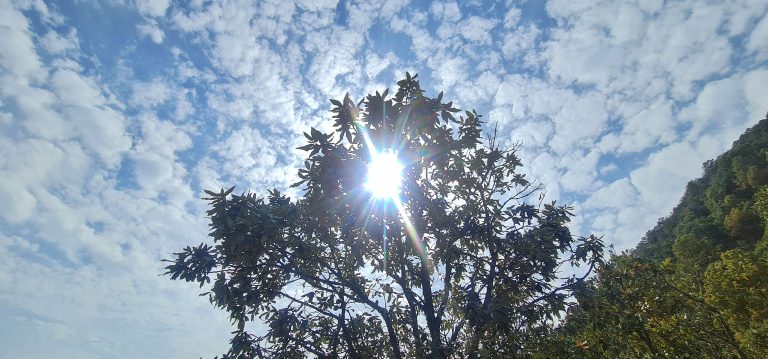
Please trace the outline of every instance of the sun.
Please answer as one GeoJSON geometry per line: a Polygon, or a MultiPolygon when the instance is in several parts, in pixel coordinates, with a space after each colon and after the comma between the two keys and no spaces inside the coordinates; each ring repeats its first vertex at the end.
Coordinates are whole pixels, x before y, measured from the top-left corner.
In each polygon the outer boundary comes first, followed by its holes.
{"type": "Polygon", "coordinates": [[[402,171],[404,167],[398,160],[397,153],[388,149],[377,153],[373,154],[371,160],[368,165],[365,188],[373,194],[374,198],[383,199],[394,199],[398,196],[402,179],[402,171]]]}

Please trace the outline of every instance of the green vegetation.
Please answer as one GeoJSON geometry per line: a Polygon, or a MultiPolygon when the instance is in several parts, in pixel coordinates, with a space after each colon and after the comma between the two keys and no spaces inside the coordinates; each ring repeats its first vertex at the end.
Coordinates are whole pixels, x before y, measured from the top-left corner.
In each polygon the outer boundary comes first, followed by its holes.
{"type": "Polygon", "coordinates": [[[768,236],[765,229],[768,216],[768,119],[764,119],[740,137],[732,149],[715,160],[704,163],[704,177],[688,183],[685,195],[669,217],[660,220],[656,227],[649,231],[634,251],[613,255],[610,261],[598,269],[597,274],[582,290],[575,294],[578,304],[570,310],[566,319],[552,335],[539,344],[538,356],[545,357],[602,358],[649,358],[664,357],[687,358],[763,358],[768,352],[768,236]]]}

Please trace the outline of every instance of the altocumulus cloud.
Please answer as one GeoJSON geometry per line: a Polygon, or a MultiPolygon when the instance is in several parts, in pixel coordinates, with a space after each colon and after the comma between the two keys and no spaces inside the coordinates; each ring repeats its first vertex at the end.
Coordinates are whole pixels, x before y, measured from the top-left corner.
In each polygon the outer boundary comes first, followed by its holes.
{"type": "Polygon", "coordinates": [[[619,249],[629,248],[676,203],[687,181],[701,174],[700,163],[719,154],[768,111],[768,4],[764,1],[523,1],[515,2],[303,1],[130,1],[97,3],[0,0],[0,233],[0,317],[2,358],[190,357],[215,355],[225,350],[230,328],[223,314],[212,310],[197,289],[162,278],[162,258],[184,245],[204,241],[207,231],[201,189],[237,184],[242,189],[288,188],[302,155],[296,148],[309,125],[328,131],[328,98],[340,98],[347,90],[355,98],[393,84],[407,71],[418,72],[432,95],[441,89],[461,107],[475,108],[497,127],[503,142],[522,142],[527,173],[547,185],[548,197],[577,207],[576,232],[601,234],[619,249]]]}

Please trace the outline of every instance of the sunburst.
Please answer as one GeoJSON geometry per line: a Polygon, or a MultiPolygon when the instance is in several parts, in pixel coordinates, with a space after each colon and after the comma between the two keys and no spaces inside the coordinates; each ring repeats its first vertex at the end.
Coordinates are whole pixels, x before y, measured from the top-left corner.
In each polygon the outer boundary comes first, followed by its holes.
{"type": "Polygon", "coordinates": [[[380,152],[372,151],[372,157],[367,168],[367,175],[365,184],[365,188],[372,193],[373,196],[378,199],[388,199],[393,200],[398,197],[402,180],[402,172],[404,167],[398,159],[397,153],[392,150],[388,149],[380,152]]]}

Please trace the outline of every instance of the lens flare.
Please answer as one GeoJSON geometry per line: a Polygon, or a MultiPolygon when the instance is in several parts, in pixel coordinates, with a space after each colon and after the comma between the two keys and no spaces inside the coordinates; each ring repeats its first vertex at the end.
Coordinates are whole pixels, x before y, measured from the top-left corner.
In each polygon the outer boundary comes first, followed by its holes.
{"type": "MultiPolygon", "coordinates": [[[[400,198],[400,189],[402,178],[403,165],[398,159],[397,152],[389,148],[379,152],[365,128],[356,123],[371,156],[368,167],[365,188],[373,194],[368,206],[376,206],[377,199],[385,199],[395,207],[405,229],[405,234],[412,242],[420,258],[424,261],[428,260],[424,243],[416,228],[410,220],[404,204],[400,198]]],[[[383,268],[386,272],[388,234],[384,226],[383,246],[384,258],[383,268]]]]}
{"type": "Polygon", "coordinates": [[[373,155],[368,166],[368,171],[365,185],[366,189],[372,193],[375,198],[382,199],[393,199],[397,197],[399,192],[402,179],[402,174],[403,166],[399,161],[395,152],[391,150],[385,150],[373,155]]]}

